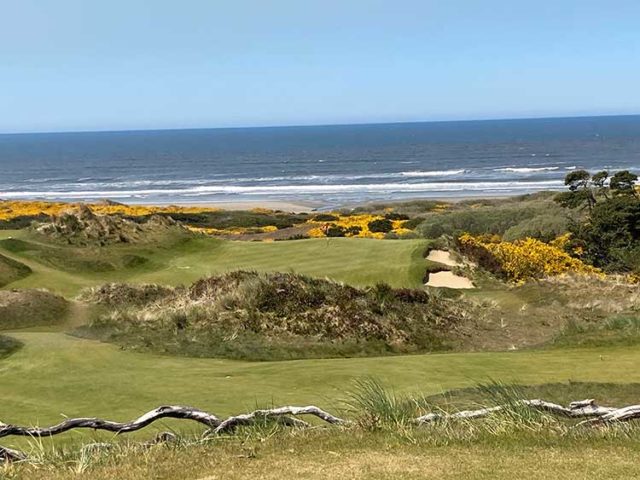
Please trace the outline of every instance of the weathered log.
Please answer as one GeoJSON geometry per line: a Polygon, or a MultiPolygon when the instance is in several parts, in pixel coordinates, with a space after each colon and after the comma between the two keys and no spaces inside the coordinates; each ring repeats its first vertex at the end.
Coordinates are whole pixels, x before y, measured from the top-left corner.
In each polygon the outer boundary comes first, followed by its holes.
{"type": "Polygon", "coordinates": [[[348,423],[339,417],[334,416],[323,410],[315,406],[298,407],[292,406],[278,407],[280,408],[258,410],[245,414],[229,417],[218,425],[213,432],[217,434],[233,431],[237,426],[244,425],[248,425],[254,423],[257,419],[274,418],[288,418],[285,416],[311,415],[315,416],[330,424],[337,425],[348,423]]]}
{"type": "Polygon", "coordinates": [[[598,406],[593,399],[571,402],[568,408],[561,405],[539,399],[531,400],[519,400],[509,404],[474,410],[466,410],[453,413],[430,413],[417,418],[415,423],[424,424],[440,420],[469,419],[485,417],[493,413],[519,406],[529,407],[535,410],[542,411],[570,418],[597,417],[602,417],[613,413],[619,410],[615,408],[598,406]]]}
{"type": "MultiPolygon", "coordinates": [[[[332,425],[345,425],[351,422],[335,416],[315,406],[286,406],[270,409],[261,409],[248,413],[229,417],[223,420],[210,413],[194,408],[182,406],[161,406],[130,422],[120,423],[98,418],[84,418],[68,419],[56,425],[48,427],[25,427],[0,423],[0,437],[14,436],[49,437],[74,429],[87,429],[103,430],[119,434],[137,431],[162,418],[187,419],[206,425],[211,433],[218,434],[231,432],[240,425],[250,425],[261,419],[272,419],[285,426],[302,427],[310,427],[310,424],[295,417],[303,415],[312,415],[332,425]]],[[[474,410],[466,410],[453,413],[438,412],[426,414],[415,419],[415,423],[421,425],[441,420],[469,419],[485,417],[493,413],[520,406],[534,409],[569,418],[588,418],[577,425],[597,423],[615,423],[640,418],[640,404],[621,408],[605,407],[597,405],[592,399],[573,402],[567,407],[538,399],[520,400],[508,404],[474,410]]],[[[21,452],[0,446],[0,460],[23,460],[26,456],[21,452]]]]}
{"type": "Polygon", "coordinates": [[[6,462],[23,461],[27,459],[27,455],[20,451],[1,446],[0,447],[0,461],[6,462]]]}
{"type": "Polygon", "coordinates": [[[576,426],[578,426],[589,424],[593,425],[602,424],[624,422],[640,418],[640,405],[633,405],[615,409],[596,418],[588,419],[581,422],[576,426]]]}
{"type": "Polygon", "coordinates": [[[118,434],[131,432],[139,430],[162,418],[189,419],[213,428],[217,427],[222,422],[214,415],[194,408],[182,406],[162,406],[148,412],[131,422],[122,423],[105,420],[98,418],[83,418],[69,419],[51,427],[26,427],[0,423],[0,437],[12,436],[46,437],[56,435],[74,429],[86,428],[87,429],[104,430],[118,434]]]}

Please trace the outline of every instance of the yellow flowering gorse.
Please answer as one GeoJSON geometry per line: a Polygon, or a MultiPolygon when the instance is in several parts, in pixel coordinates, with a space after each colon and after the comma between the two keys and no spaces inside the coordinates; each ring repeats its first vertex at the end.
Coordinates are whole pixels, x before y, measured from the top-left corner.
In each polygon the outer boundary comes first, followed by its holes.
{"type": "MultiPolygon", "coordinates": [[[[338,219],[334,220],[320,222],[312,219],[307,222],[318,225],[307,232],[310,237],[319,238],[326,236],[322,228],[323,225],[329,225],[348,229],[351,227],[360,227],[359,233],[346,232],[345,236],[349,237],[370,238],[382,239],[385,238],[385,233],[379,232],[372,232],[369,228],[369,223],[376,220],[383,220],[385,216],[368,214],[348,215],[341,215],[337,213],[331,213],[338,219]]],[[[401,235],[411,232],[412,230],[402,227],[406,220],[396,220],[392,221],[393,227],[392,232],[401,235]]]]}
{"type": "MultiPolygon", "coordinates": [[[[42,214],[50,216],[55,215],[59,215],[74,208],[74,204],[59,202],[33,201],[0,201],[0,220],[9,220],[20,217],[38,216],[42,214]]],[[[88,205],[95,214],[106,215],[118,214],[132,216],[142,216],[162,213],[166,214],[177,213],[197,213],[217,211],[219,209],[208,207],[157,206],[131,205],[97,203],[88,205]]]]}
{"type": "Polygon", "coordinates": [[[502,241],[498,236],[481,236],[475,237],[469,234],[464,234],[458,238],[463,249],[483,249],[490,253],[500,265],[502,270],[509,280],[517,282],[569,273],[604,276],[601,270],[586,264],[580,260],[569,255],[564,249],[570,239],[569,235],[560,236],[548,244],[536,239],[528,238],[511,242],[502,241]]]}

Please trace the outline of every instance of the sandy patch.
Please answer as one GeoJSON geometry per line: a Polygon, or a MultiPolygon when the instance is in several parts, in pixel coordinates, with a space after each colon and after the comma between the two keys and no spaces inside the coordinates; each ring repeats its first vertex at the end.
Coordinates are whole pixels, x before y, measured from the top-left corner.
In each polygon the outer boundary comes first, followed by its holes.
{"type": "Polygon", "coordinates": [[[432,287],[443,287],[457,289],[470,289],[475,288],[471,280],[448,271],[441,271],[443,272],[431,273],[430,272],[428,282],[424,285],[432,287]]]}
{"type": "MultiPolygon", "coordinates": [[[[182,202],[177,200],[170,203],[172,205],[192,207],[198,207],[227,210],[251,210],[257,208],[261,208],[271,210],[278,210],[293,213],[306,213],[314,211],[323,205],[317,202],[293,202],[270,200],[242,201],[228,202],[206,202],[202,203],[192,202],[182,202]]],[[[152,206],[163,206],[163,204],[155,202],[152,206]]]]}
{"type": "Polygon", "coordinates": [[[427,256],[427,260],[443,264],[448,266],[455,267],[461,266],[463,265],[456,261],[448,251],[440,250],[431,250],[427,256]]]}

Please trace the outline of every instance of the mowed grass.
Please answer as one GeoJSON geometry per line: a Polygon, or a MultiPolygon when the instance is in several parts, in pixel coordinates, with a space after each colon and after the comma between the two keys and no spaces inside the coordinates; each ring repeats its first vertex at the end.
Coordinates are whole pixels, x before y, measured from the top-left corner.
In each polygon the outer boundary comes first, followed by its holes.
{"type": "Polygon", "coordinates": [[[418,355],[376,358],[325,359],[278,362],[252,362],[160,356],[123,351],[112,345],[74,338],[58,332],[21,331],[8,334],[25,344],[20,350],[0,361],[0,384],[2,388],[2,421],[7,423],[44,424],[59,421],[62,416],[101,416],[116,420],[129,420],[160,404],[185,404],[208,410],[220,415],[236,413],[271,404],[316,404],[331,410],[339,409],[348,389],[352,388],[354,379],[374,376],[397,391],[435,394],[450,389],[474,385],[491,379],[525,385],[566,381],[640,383],[640,350],[634,347],[622,347],[562,350],[418,355]]]}
{"type": "Polygon", "coordinates": [[[5,288],[43,288],[72,297],[82,288],[112,281],[122,281],[142,283],[158,283],[170,285],[187,284],[205,276],[241,269],[261,271],[289,271],[361,286],[385,282],[395,287],[421,287],[425,270],[423,253],[429,244],[428,240],[409,240],[405,241],[339,238],[302,240],[281,242],[250,242],[228,241],[203,237],[151,246],[112,246],[93,251],[93,259],[105,264],[127,256],[145,259],[142,263],[108,270],[94,271],[91,263],[80,263],[77,259],[82,252],[72,247],[39,244],[22,231],[0,231],[0,240],[11,238],[26,241],[28,249],[13,251],[0,242],[0,253],[29,267],[34,273],[9,284],[5,288]]]}

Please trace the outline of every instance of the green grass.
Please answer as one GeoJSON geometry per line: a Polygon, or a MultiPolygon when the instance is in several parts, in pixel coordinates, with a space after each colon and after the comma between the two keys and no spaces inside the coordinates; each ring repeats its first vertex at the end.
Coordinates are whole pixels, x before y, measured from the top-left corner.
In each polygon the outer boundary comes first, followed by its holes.
{"type": "Polygon", "coordinates": [[[13,332],[12,337],[24,343],[23,347],[11,356],[0,361],[0,379],[3,400],[2,421],[32,424],[58,421],[61,413],[71,416],[105,416],[124,421],[160,404],[173,403],[192,405],[223,415],[251,409],[258,403],[296,404],[315,403],[330,409],[336,407],[336,401],[342,399],[355,378],[374,376],[398,391],[436,394],[452,388],[468,387],[491,378],[524,384],[576,381],[640,383],[640,372],[636,367],[640,359],[640,349],[628,347],[487,353],[437,354],[373,358],[295,360],[284,362],[252,362],[160,356],[123,351],[112,345],[70,337],[59,332],[13,332]]]}
{"type": "Polygon", "coordinates": [[[330,239],[313,239],[271,243],[255,242],[237,242],[208,238],[174,241],[154,246],[111,246],[99,250],[47,245],[36,242],[24,231],[0,231],[0,254],[25,264],[34,271],[29,276],[8,284],[12,288],[44,288],[68,296],[75,295],[82,288],[112,281],[159,283],[171,285],[191,283],[201,277],[238,269],[265,271],[291,271],[321,278],[325,277],[355,285],[372,285],[383,281],[395,287],[421,287],[424,273],[424,260],[422,255],[429,242],[424,240],[408,240],[404,241],[338,238],[330,239]],[[139,261],[130,262],[133,257],[139,261]]]}

